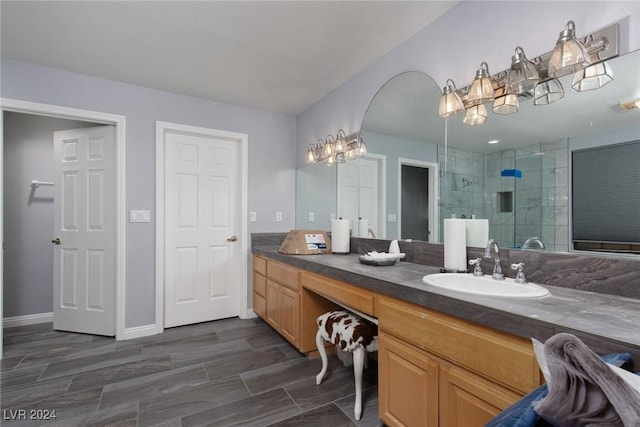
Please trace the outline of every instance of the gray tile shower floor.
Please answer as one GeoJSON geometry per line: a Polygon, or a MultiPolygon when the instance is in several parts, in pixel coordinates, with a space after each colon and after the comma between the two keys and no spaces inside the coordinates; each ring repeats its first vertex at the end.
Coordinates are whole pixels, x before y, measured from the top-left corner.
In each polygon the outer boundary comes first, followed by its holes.
{"type": "Polygon", "coordinates": [[[315,376],[322,366],[319,359],[308,360],[260,319],[245,320],[233,318],[170,329],[159,335],[119,342],[111,338],[55,331],[50,323],[4,329],[4,352],[0,382],[3,426],[192,426],[382,426],[377,414],[377,365],[373,360],[364,374],[363,417],[357,423],[353,418],[354,386],[352,368],[345,368],[335,356],[330,356],[329,372],[320,386],[315,386],[315,376]],[[28,420],[32,417],[42,418],[55,411],[55,420],[28,420]]]}

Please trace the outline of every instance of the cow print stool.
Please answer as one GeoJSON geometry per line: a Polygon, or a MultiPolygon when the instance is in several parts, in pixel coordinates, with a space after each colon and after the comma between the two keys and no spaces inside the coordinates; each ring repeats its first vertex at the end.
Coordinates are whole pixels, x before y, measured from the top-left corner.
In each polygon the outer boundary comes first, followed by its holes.
{"type": "Polygon", "coordinates": [[[321,372],[316,377],[316,384],[320,385],[327,370],[328,361],[323,341],[328,341],[344,352],[351,352],[353,357],[355,384],[355,394],[354,415],[356,420],[360,420],[362,412],[362,376],[367,352],[373,352],[378,350],[378,335],[376,326],[350,312],[341,310],[328,312],[317,317],[318,330],[316,337],[316,343],[322,362],[321,372]]]}

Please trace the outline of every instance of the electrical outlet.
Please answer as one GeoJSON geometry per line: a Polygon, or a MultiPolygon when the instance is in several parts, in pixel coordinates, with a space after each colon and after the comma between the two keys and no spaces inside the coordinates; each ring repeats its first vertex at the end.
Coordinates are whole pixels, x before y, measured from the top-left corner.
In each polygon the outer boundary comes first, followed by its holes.
{"type": "Polygon", "coordinates": [[[131,210],[130,212],[130,216],[129,220],[131,223],[150,222],[150,211],[148,210],[131,210]]]}
{"type": "Polygon", "coordinates": [[[250,222],[256,222],[257,220],[257,215],[255,211],[251,211],[250,214],[250,219],[249,217],[250,222]]]}
{"type": "Polygon", "coordinates": [[[315,218],[314,212],[309,212],[308,217],[308,222],[314,222],[315,218]]]}
{"type": "Polygon", "coordinates": [[[276,222],[281,222],[283,218],[282,216],[282,212],[278,211],[276,213],[276,222]]]}

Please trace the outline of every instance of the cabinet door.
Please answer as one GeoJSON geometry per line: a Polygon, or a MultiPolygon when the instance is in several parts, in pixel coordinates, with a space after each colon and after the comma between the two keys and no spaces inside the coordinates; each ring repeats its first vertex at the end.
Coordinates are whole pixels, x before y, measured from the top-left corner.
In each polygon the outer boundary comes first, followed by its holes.
{"type": "Polygon", "coordinates": [[[281,322],[280,297],[280,285],[270,280],[267,280],[266,291],[266,320],[272,327],[278,331],[282,330],[281,329],[281,322]]]}
{"type": "Polygon", "coordinates": [[[295,346],[297,347],[299,343],[300,318],[299,313],[299,294],[286,288],[282,287],[280,297],[280,309],[281,307],[280,318],[281,332],[284,337],[295,346]]]}
{"type": "Polygon", "coordinates": [[[483,426],[490,420],[520,398],[521,396],[462,368],[443,363],[440,367],[440,379],[441,383],[440,396],[440,425],[444,427],[452,426],[465,427],[483,426]]]}
{"type": "Polygon", "coordinates": [[[390,426],[438,426],[438,363],[430,358],[428,354],[387,334],[381,332],[379,338],[379,415],[383,422],[390,426]]]}

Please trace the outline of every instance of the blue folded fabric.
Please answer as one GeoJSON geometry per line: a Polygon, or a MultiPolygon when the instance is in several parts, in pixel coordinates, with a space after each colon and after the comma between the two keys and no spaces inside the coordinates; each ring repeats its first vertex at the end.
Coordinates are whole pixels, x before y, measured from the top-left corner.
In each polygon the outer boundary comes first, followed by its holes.
{"type": "MultiPolygon", "coordinates": [[[[548,392],[547,385],[542,385],[531,392],[499,414],[486,424],[485,427],[551,427],[551,425],[541,418],[533,409],[533,404],[547,396],[548,392]]],[[[616,366],[621,367],[626,364],[632,362],[632,357],[630,353],[618,353],[614,354],[608,354],[601,357],[606,362],[616,366]]]]}

